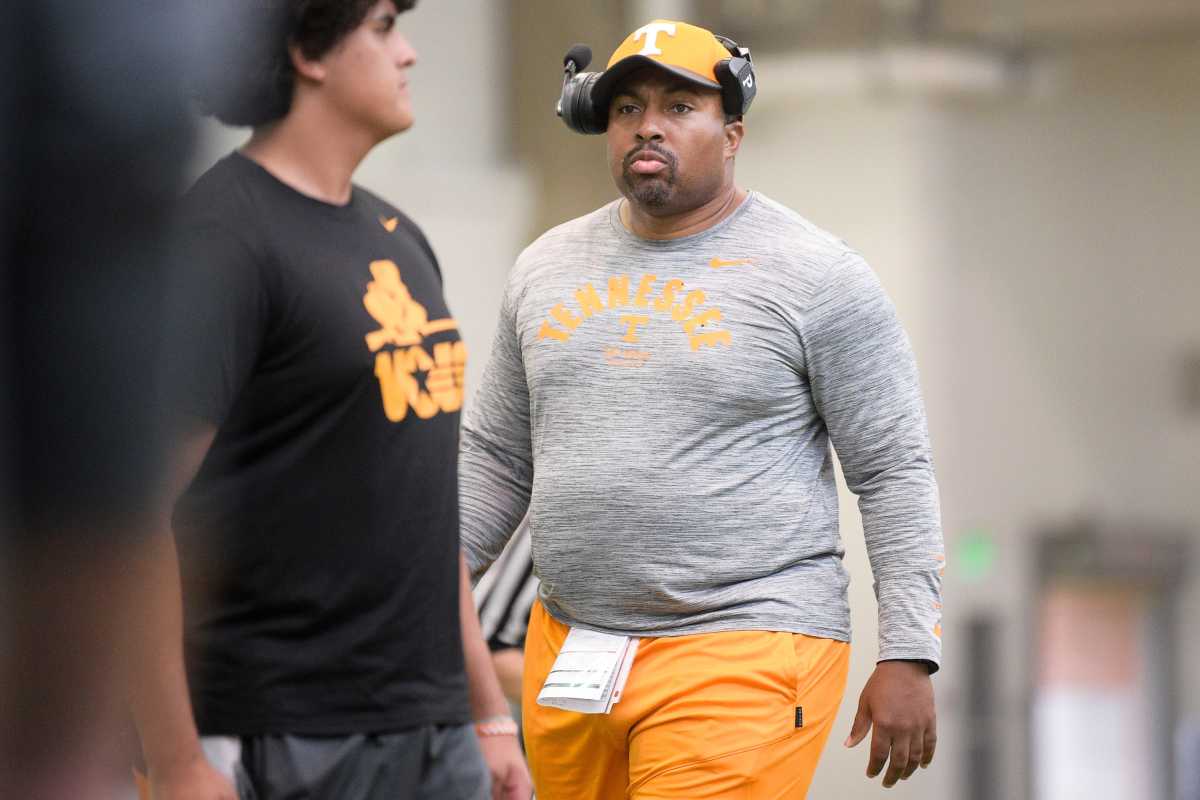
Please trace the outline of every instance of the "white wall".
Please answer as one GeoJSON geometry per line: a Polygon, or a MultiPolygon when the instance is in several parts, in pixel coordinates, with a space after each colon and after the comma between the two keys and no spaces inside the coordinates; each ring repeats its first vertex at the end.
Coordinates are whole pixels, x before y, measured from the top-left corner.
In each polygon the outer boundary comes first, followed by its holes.
{"type": "MultiPolygon", "coordinates": [[[[1001,798],[1025,798],[1026,693],[1031,672],[1026,600],[1031,587],[1031,535],[1039,524],[1068,521],[1081,513],[1186,527],[1200,541],[1200,419],[1183,415],[1176,365],[1183,347],[1200,345],[1200,143],[1200,50],[1180,45],[1094,51],[1066,60],[1058,95],[950,103],[927,98],[800,98],[772,89],[770,60],[760,59],[760,104],[751,112],[738,174],[742,182],[791,206],[865,252],[894,299],[916,347],[928,405],[951,564],[946,583],[946,670],[935,680],[941,714],[938,766],[892,791],[894,797],[961,799],[961,745],[970,733],[961,725],[961,623],[972,610],[987,610],[1003,623],[1001,798]],[[954,544],[965,530],[983,527],[998,540],[998,561],[991,576],[969,584],[954,575],[954,544]]],[[[867,752],[840,748],[875,656],[874,598],[856,510],[847,496],[843,504],[856,638],[850,687],[811,797],[874,796],[863,775],[867,752]]],[[[1178,629],[1186,691],[1177,699],[1186,714],[1200,715],[1200,676],[1185,667],[1200,658],[1200,638],[1193,614],[1200,610],[1200,581],[1192,578],[1180,600],[1186,611],[1178,629]]]]}

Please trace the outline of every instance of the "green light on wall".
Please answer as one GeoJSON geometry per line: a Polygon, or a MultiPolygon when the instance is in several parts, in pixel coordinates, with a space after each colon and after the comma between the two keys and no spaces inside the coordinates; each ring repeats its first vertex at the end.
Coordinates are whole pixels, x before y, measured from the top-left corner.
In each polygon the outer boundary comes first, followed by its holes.
{"type": "Polygon", "coordinates": [[[953,570],[960,579],[968,582],[979,581],[989,576],[994,570],[997,554],[997,550],[994,538],[987,530],[976,528],[968,531],[959,538],[955,549],[953,570]]]}

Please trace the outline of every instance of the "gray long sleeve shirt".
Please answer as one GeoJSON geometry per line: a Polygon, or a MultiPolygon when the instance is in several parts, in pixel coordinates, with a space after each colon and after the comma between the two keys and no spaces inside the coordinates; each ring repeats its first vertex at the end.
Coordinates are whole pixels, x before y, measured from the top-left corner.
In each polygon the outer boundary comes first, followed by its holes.
{"type": "Polygon", "coordinates": [[[831,444],[836,448],[848,485],[858,496],[879,609],[879,659],[940,659],[940,575],[943,547],[926,421],[911,347],[876,277],[858,254],[785,207],[753,192],[731,216],[699,234],[669,241],[642,240],[622,226],[617,202],[548,231],[521,254],[507,284],[491,358],[473,407],[464,422],[460,482],[463,546],[475,574],[496,558],[527,509],[541,602],[561,622],[610,633],[656,636],[743,629],[787,631],[849,641],[849,614],[831,444]]]}

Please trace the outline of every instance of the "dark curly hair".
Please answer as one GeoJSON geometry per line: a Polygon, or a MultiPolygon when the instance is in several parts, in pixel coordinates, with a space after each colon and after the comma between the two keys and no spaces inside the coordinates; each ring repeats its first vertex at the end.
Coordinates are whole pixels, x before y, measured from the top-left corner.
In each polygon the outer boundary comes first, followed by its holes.
{"type": "MultiPolygon", "coordinates": [[[[203,112],[231,126],[258,126],[283,118],[290,110],[296,75],[288,51],[289,45],[295,44],[306,58],[315,59],[325,55],[347,35],[361,24],[375,0],[210,0],[212,6],[206,18],[205,49],[207,57],[197,71],[194,92],[203,112]]],[[[411,10],[418,0],[392,0],[398,13],[411,10]]]]}

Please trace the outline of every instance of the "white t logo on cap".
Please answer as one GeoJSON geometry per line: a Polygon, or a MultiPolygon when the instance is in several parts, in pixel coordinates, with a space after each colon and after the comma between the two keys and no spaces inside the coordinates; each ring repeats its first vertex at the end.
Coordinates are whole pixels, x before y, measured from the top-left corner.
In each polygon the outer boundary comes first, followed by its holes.
{"type": "Polygon", "coordinates": [[[657,34],[664,33],[673,38],[676,34],[676,25],[672,23],[652,22],[638,29],[633,35],[634,40],[645,38],[645,44],[639,55],[661,55],[663,51],[656,46],[657,34]]]}

